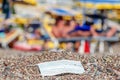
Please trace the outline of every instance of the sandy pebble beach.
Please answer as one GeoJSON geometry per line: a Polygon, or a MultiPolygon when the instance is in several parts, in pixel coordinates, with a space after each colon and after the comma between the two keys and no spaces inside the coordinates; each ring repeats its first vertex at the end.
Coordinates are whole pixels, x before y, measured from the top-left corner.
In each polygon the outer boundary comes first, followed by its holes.
{"type": "Polygon", "coordinates": [[[0,55],[0,80],[120,80],[120,55],[118,54],[114,55],[110,55],[106,54],[106,55],[101,54],[101,55],[96,54],[94,55],[83,55],[76,53],[75,53],[68,51],[50,51],[32,52],[25,52],[13,50],[5,50],[1,49],[0,52],[1,52],[0,55]],[[48,61],[61,60],[64,59],[80,61],[81,62],[86,72],[80,75],[72,74],[63,74],[55,76],[48,77],[44,77],[44,79],[40,74],[37,66],[29,67],[29,65],[33,65],[44,62],[48,61]]]}

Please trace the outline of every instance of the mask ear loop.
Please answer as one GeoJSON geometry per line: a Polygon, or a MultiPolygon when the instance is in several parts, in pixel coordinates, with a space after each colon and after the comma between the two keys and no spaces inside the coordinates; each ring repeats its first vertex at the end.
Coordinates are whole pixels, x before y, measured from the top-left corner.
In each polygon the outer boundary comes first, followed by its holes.
{"type": "MultiPolygon", "coordinates": [[[[44,80],[45,76],[40,75],[42,74],[34,75],[36,74],[31,74],[29,73],[27,68],[30,67],[38,67],[37,63],[36,65],[27,65],[25,68],[26,73],[30,76],[36,76],[34,77],[41,76],[43,80],[44,80]]],[[[42,73],[40,71],[39,69],[39,73],[42,73]]]]}

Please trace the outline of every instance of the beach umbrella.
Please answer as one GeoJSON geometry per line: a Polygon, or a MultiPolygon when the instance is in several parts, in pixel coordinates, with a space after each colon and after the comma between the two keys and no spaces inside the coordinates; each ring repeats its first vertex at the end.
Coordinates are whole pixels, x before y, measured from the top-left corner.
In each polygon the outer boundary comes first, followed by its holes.
{"type": "Polygon", "coordinates": [[[114,9],[120,9],[120,3],[114,5],[114,9]]]}
{"type": "Polygon", "coordinates": [[[70,18],[74,16],[74,15],[75,14],[70,11],[66,9],[60,8],[52,8],[48,10],[51,14],[52,12],[52,15],[57,16],[63,16],[64,19],[68,20],[72,19],[70,18]]]}
{"type": "Polygon", "coordinates": [[[82,5],[80,6],[83,6],[87,8],[91,8],[100,9],[120,9],[120,0],[79,0],[79,1],[82,5]],[[91,6],[90,7],[90,5],[91,5],[91,6]]]}
{"type": "Polygon", "coordinates": [[[66,20],[69,20],[73,17],[77,18],[75,19],[79,19],[83,18],[82,12],[77,11],[72,9],[69,9],[65,8],[67,9],[63,8],[65,9],[61,8],[52,8],[47,10],[54,15],[59,16],[64,16],[62,17],[66,20]]]}
{"type": "Polygon", "coordinates": [[[65,9],[59,8],[53,8],[49,10],[51,13],[62,16],[72,16],[75,15],[71,12],[65,9]]]}
{"type": "Polygon", "coordinates": [[[23,0],[23,2],[33,5],[36,5],[37,3],[37,1],[35,0],[23,0]]]}
{"type": "Polygon", "coordinates": [[[37,0],[11,0],[14,1],[16,4],[20,4],[18,3],[22,4],[26,4],[33,5],[37,5],[37,0]]]}

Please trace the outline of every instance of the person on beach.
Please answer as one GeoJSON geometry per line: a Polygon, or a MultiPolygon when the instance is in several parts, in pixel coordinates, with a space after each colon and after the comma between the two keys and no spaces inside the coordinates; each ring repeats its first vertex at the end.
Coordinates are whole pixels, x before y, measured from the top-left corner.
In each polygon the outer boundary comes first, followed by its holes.
{"type": "Polygon", "coordinates": [[[57,38],[62,38],[63,36],[64,29],[65,25],[65,22],[61,16],[57,18],[56,17],[56,21],[55,24],[52,29],[52,34],[57,38]]]}
{"type": "Polygon", "coordinates": [[[87,37],[91,36],[91,27],[93,24],[93,22],[91,21],[86,21],[83,25],[77,24],[74,28],[74,29],[69,32],[69,35],[72,37],[87,37]]]}
{"type": "Polygon", "coordinates": [[[73,30],[77,24],[75,20],[73,19],[71,20],[67,20],[65,24],[63,35],[64,38],[70,38],[71,37],[69,33],[69,32],[73,30]]]}
{"type": "Polygon", "coordinates": [[[93,27],[91,27],[91,31],[92,35],[96,37],[99,36],[103,36],[110,37],[114,36],[118,29],[119,30],[120,30],[120,26],[117,22],[110,20],[106,19],[103,26],[106,28],[100,33],[96,32],[96,29],[93,27]]]}

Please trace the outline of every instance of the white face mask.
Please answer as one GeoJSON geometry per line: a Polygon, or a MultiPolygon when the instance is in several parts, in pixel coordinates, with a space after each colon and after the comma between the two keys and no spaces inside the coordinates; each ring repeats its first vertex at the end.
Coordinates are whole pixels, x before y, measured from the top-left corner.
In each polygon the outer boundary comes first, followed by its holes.
{"type": "Polygon", "coordinates": [[[59,61],[54,61],[46,62],[38,64],[36,65],[38,66],[42,76],[44,77],[45,76],[51,76],[60,74],[65,73],[80,74],[84,73],[85,71],[80,61],[66,60],[57,60],[59,61]]]}

